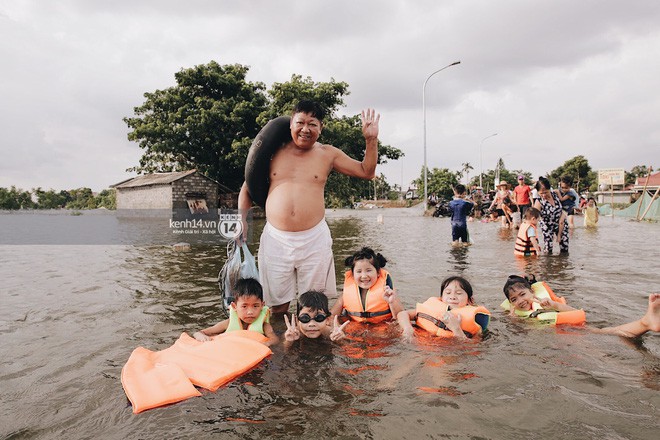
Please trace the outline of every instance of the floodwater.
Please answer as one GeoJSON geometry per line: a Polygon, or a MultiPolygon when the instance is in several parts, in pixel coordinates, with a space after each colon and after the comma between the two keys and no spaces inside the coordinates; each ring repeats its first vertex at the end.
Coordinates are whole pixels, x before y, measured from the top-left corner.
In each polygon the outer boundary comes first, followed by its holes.
{"type": "MultiPolygon", "coordinates": [[[[543,257],[520,265],[512,253],[514,235],[492,223],[473,223],[468,226],[476,244],[468,248],[451,248],[449,219],[421,217],[418,209],[382,209],[368,211],[328,211],[327,218],[332,231],[339,283],[343,282],[343,258],[364,244],[374,247],[389,259],[387,267],[407,308],[437,293],[443,277],[456,274],[466,276],[474,286],[476,301],[492,311],[490,331],[482,341],[461,343],[418,336],[412,343],[403,343],[394,326],[348,326],[353,340],[343,344],[304,340],[285,352],[280,345],[261,365],[213,393],[202,389],[202,396],[134,415],[120,383],[120,370],[135,347],[161,350],[171,345],[183,331],[190,333],[223,319],[216,281],[226,251],[223,245],[193,245],[191,253],[175,253],[169,246],[33,245],[0,245],[0,438],[134,439],[219,438],[349,438],[382,439],[418,438],[543,439],[657,439],[660,426],[660,336],[652,333],[635,340],[591,333],[581,328],[558,328],[513,320],[497,307],[503,299],[501,288],[508,275],[528,270],[545,280],[573,306],[586,309],[590,326],[601,327],[633,320],[645,313],[648,293],[660,290],[658,251],[660,224],[603,218],[597,230],[575,229],[568,256],[543,257]]],[[[57,221],[72,221],[73,217],[63,216],[57,221]]]]}

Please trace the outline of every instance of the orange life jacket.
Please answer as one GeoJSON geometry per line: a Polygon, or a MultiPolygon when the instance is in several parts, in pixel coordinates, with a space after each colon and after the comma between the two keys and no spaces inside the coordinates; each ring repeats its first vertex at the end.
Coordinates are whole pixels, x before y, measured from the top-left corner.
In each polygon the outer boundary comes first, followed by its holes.
{"type": "Polygon", "coordinates": [[[461,328],[467,336],[471,337],[487,329],[490,317],[490,313],[485,307],[468,305],[463,307],[455,308],[451,308],[438,297],[431,297],[422,304],[418,303],[416,309],[416,325],[424,329],[435,336],[446,337],[454,336],[452,332],[446,328],[445,324],[441,321],[441,317],[449,310],[452,314],[461,316],[461,328]]]}
{"type": "Polygon", "coordinates": [[[524,224],[519,228],[516,239],[514,249],[514,255],[519,256],[536,256],[537,254],[536,249],[533,247],[531,239],[527,234],[527,231],[535,226],[529,224],[526,228],[524,224]]]}
{"type": "Polygon", "coordinates": [[[375,323],[384,321],[392,317],[388,301],[383,297],[387,279],[389,273],[385,270],[381,268],[377,279],[375,283],[368,291],[366,295],[365,305],[363,306],[361,299],[360,290],[353,277],[352,270],[346,271],[343,292],[343,307],[350,319],[359,322],[366,322],[375,323]]]}

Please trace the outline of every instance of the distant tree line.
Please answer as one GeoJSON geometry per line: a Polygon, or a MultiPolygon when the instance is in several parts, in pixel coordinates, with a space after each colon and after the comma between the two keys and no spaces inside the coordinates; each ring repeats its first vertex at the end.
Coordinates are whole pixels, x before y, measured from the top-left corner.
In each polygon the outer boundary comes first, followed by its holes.
{"type": "MultiPolygon", "coordinates": [[[[560,177],[569,175],[573,180],[573,188],[580,193],[585,192],[598,192],[598,176],[597,171],[593,170],[584,156],[580,155],[568,160],[563,164],[545,175],[550,181],[554,188],[558,188],[560,177]]],[[[468,172],[474,168],[468,163],[464,163],[461,171],[452,171],[446,168],[430,168],[427,174],[428,194],[435,193],[439,196],[449,199],[453,196],[453,188],[456,184],[469,182],[468,186],[479,186],[480,182],[479,174],[469,179],[468,172]]],[[[521,169],[517,170],[508,170],[500,157],[495,170],[485,170],[481,176],[484,191],[493,190],[496,178],[499,174],[499,181],[505,181],[513,187],[517,184],[517,175],[525,175],[526,182],[530,184],[536,181],[539,176],[534,176],[529,172],[521,169]]],[[[637,177],[649,175],[647,166],[636,165],[631,170],[625,172],[625,184],[633,184],[637,177]]],[[[424,178],[424,170],[422,166],[420,177],[414,181],[418,188],[423,188],[424,178]]]]}
{"type": "Polygon", "coordinates": [[[83,188],[68,190],[56,191],[52,189],[45,191],[40,188],[33,189],[32,191],[24,191],[13,186],[10,188],[4,188],[0,187],[0,209],[8,210],[29,209],[73,209],[78,210],[104,208],[112,210],[116,209],[116,198],[114,189],[105,189],[95,196],[90,188],[83,188]]]}

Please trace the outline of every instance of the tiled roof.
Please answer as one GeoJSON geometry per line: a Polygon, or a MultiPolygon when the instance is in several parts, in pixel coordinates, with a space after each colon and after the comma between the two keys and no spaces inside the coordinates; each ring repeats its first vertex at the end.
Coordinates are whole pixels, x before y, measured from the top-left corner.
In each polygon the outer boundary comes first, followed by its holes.
{"type": "MultiPolygon", "coordinates": [[[[655,173],[648,176],[648,186],[655,187],[660,186],[660,171],[655,173]]],[[[647,177],[638,177],[636,180],[635,186],[638,187],[642,187],[647,184],[646,183],[647,177]]]]}
{"type": "Polygon", "coordinates": [[[110,186],[114,188],[129,188],[146,186],[170,184],[175,181],[197,172],[197,169],[180,172],[156,173],[138,176],[118,183],[110,186]]]}

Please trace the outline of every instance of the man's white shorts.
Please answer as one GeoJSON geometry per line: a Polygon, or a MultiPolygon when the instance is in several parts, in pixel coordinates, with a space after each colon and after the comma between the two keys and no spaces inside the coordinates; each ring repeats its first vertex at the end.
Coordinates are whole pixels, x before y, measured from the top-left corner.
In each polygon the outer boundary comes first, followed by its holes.
{"type": "Polygon", "coordinates": [[[319,290],[325,292],[326,296],[337,297],[335,269],[332,248],[332,239],[327,222],[323,220],[309,230],[296,232],[282,231],[277,229],[267,222],[261,235],[258,253],[258,262],[260,279],[264,292],[264,298],[267,306],[276,306],[295,300],[298,295],[310,290],[319,290]]]}

